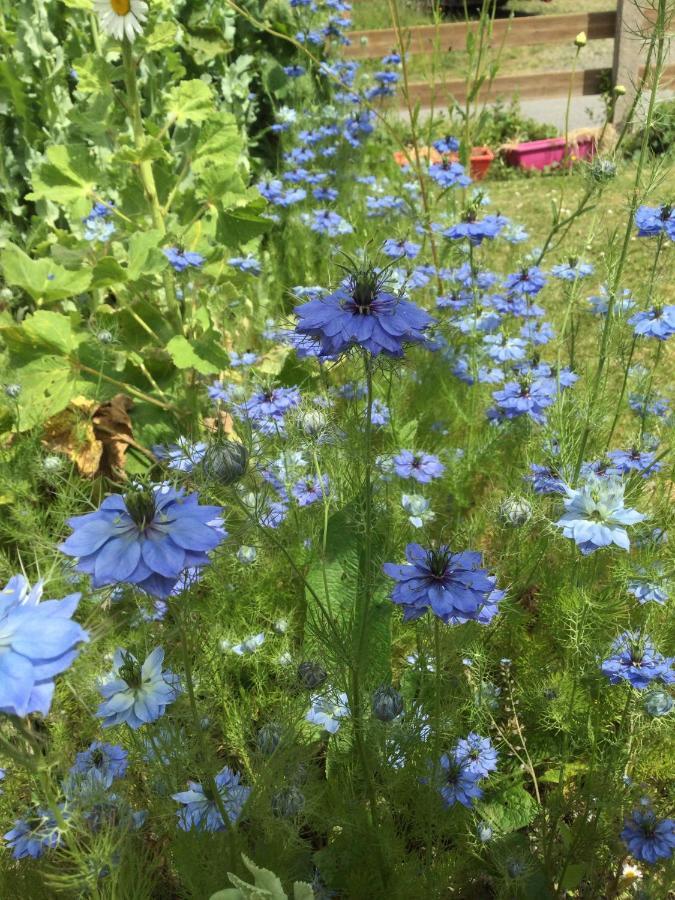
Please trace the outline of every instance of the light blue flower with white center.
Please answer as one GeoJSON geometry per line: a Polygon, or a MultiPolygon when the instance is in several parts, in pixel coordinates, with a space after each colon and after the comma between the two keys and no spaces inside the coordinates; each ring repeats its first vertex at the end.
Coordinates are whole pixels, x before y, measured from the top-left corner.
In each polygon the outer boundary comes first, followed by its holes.
{"type": "Polygon", "coordinates": [[[116,230],[114,223],[107,221],[103,217],[85,218],[84,239],[90,242],[104,243],[111,239],[116,230]]]}
{"type": "Polygon", "coordinates": [[[599,477],[593,473],[579,489],[566,488],[567,497],[564,501],[565,512],[556,524],[563,529],[563,536],[574,539],[583,555],[588,555],[599,549],[613,544],[625,550],[631,549],[626,527],[642,521],[646,518],[644,514],[624,506],[624,486],[622,480],[614,476],[599,477]]]}
{"type": "Polygon", "coordinates": [[[405,512],[408,513],[408,521],[416,528],[420,528],[435,519],[435,514],[430,508],[430,501],[421,495],[417,494],[403,494],[401,498],[401,504],[405,512]]]}
{"type": "Polygon", "coordinates": [[[69,668],[79,652],[79,645],[89,639],[87,632],[72,619],[80,598],[80,594],[72,594],[61,600],[48,600],[41,602],[42,583],[31,588],[23,574],[12,577],[0,594],[0,712],[22,717],[35,712],[48,715],[54,691],[54,677],[69,668]]]}
{"type": "Polygon", "coordinates": [[[169,671],[161,671],[165,651],[161,648],[156,648],[141,665],[133,654],[121,649],[116,650],[114,655],[113,678],[98,688],[104,699],[95,714],[103,719],[103,728],[121,724],[128,724],[133,730],[156,720],[162,716],[167,706],[176,699],[180,691],[180,685],[178,677],[169,671]]]}
{"type": "Polygon", "coordinates": [[[251,792],[251,788],[240,783],[241,776],[225,766],[215,777],[210,785],[204,786],[196,782],[188,781],[189,789],[172,795],[173,799],[184,806],[177,812],[179,827],[186,832],[192,829],[211,832],[221,831],[226,827],[221,810],[221,805],[231,825],[237,821],[251,792]],[[220,799],[220,804],[216,802],[216,790],[220,799]]]}
{"type": "Polygon", "coordinates": [[[311,706],[306,716],[306,720],[312,724],[320,726],[330,734],[334,734],[339,730],[342,718],[350,715],[347,694],[343,692],[337,693],[330,693],[315,695],[311,698],[311,706]]]}

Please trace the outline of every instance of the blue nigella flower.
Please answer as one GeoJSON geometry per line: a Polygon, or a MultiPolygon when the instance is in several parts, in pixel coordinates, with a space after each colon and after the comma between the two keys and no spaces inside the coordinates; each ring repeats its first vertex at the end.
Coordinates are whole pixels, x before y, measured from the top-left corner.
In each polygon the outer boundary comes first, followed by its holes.
{"type": "Polygon", "coordinates": [[[624,506],[624,486],[621,480],[615,476],[599,477],[592,473],[580,489],[566,488],[567,496],[564,502],[565,512],[556,524],[563,529],[564,537],[573,538],[583,554],[588,555],[600,548],[614,544],[622,549],[629,550],[631,545],[625,527],[645,520],[645,515],[624,506]]]}
{"type": "Polygon", "coordinates": [[[384,402],[376,398],[373,400],[371,414],[371,420],[372,424],[379,427],[383,427],[389,424],[390,420],[390,410],[384,402]]]}
{"type": "Polygon", "coordinates": [[[577,259],[572,258],[566,263],[554,265],[551,270],[551,274],[555,277],[568,281],[574,281],[589,276],[593,273],[594,269],[591,264],[584,263],[577,259]]]}
{"type": "Polygon", "coordinates": [[[191,472],[203,459],[207,449],[207,444],[203,442],[194,443],[183,437],[179,437],[176,443],[167,446],[155,445],[152,450],[158,458],[167,461],[167,467],[173,470],[186,473],[191,472]]]}
{"type": "Polygon", "coordinates": [[[430,165],[428,171],[429,177],[442,187],[447,188],[458,185],[465,187],[471,183],[471,178],[465,174],[464,168],[460,163],[448,160],[443,160],[442,162],[430,165]]]}
{"type": "Polygon", "coordinates": [[[455,761],[464,768],[480,778],[484,777],[497,768],[497,752],[489,738],[481,736],[474,732],[470,732],[466,738],[458,741],[454,751],[455,761]]]}
{"type": "Polygon", "coordinates": [[[665,603],[669,597],[669,592],[665,585],[667,584],[663,571],[662,566],[654,566],[652,573],[648,573],[644,568],[639,569],[636,575],[640,576],[628,581],[627,590],[631,594],[642,604],[649,602],[655,602],[661,604],[665,603]]]}
{"type": "Polygon", "coordinates": [[[177,247],[170,247],[163,250],[164,254],[176,272],[182,272],[189,267],[201,268],[206,258],[195,252],[185,251],[177,247]]]}
{"type": "Polygon", "coordinates": [[[612,684],[617,684],[626,679],[637,690],[645,690],[653,681],[658,680],[665,684],[675,683],[675,673],[672,668],[674,660],[662,656],[654,647],[650,640],[632,632],[624,632],[612,644],[613,654],[601,663],[601,672],[607,676],[612,684]]]}
{"type": "Polygon", "coordinates": [[[499,409],[508,420],[524,415],[528,415],[536,424],[545,424],[546,420],[544,410],[555,402],[556,386],[554,379],[544,378],[539,378],[532,381],[528,378],[524,378],[520,381],[507,382],[501,390],[493,392],[493,397],[499,409]]]}
{"type": "Polygon", "coordinates": [[[330,237],[337,237],[341,235],[352,233],[353,229],[351,225],[341,216],[337,213],[331,210],[313,210],[311,214],[306,218],[306,222],[309,226],[311,230],[319,234],[326,235],[330,237]]]}
{"type": "Polygon", "coordinates": [[[456,152],[459,150],[460,144],[456,138],[449,135],[446,136],[433,142],[433,146],[440,154],[448,154],[456,152]]]}
{"type": "Polygon", "coordinates": [[[482,797],[482,790],[478,784],[480,777],[465,765],[459,763],[444,752],[440,758],[440,764],[442,771],[439,776],[442,780],[437,788],[446,806],[451,807],[457,802],[470,809],[473,805],[473,801],[482,797]]]}
{"type": "Polygon", "coordinates": [[[304,507],[308,506],[324,498],[328,493],[328,475],[323,475],[323,483],[319,480],[318,476],[302,478],[292,486],[291,491],[299,506],[304,507]]]}
{"type": "Polygon", "coordinates": [[[393,457],[394,472],[401,478],[412,478],[420,483],[429,483],[435,478],[440,478],[445,470],[445,467],[436,455],[425,453],[415,453],[409,450],[402,450],[393,457]]]}
{"type": "Polygon", "coordinates": [[[54,691],[54,677],[70,667],[79,652],[78,645],[89,640],[87,632],[72,619],[80,598],[79,594],[70,595],[61,600],[48,600],[41,602],[42,583],[31,588],[23,575],[13,576],[0,593],[0,712],[22,717],[34,712],[48,715],[54,691]]]}
{"type": "Polygon", "coordinates": [[[409,343],[420,343],[424,341],[424,333],[433,320],[426,312],[413,303],[386,291],[386,276],[372,267],[366,260],[362,266],[356,268],[335,292],[297,307],[294,311],[298,317],[297,332],[320,341],[322,355],[338,355],[358,345],[375,357],[381,354],[402,358],[404,346],[409,343]]]}
{"type": "Polygon", "coordinates": [[[347,693],[338,693],[329,692],[321,695],[312,696],[310,709],[306,715],[306,720],[312,724],[320,726],[330,734],[334,734],[339,730],[342,718],[350,715],[347,693]]]}
{"type": "Polygon", "coordinates": [[[656,236],[664,232],[671,238],[671,240],[675,239],[675,209],[669,205],[663,205],[655,208],[642,205],[637,209],[635,216],[635,223],[638,229],[638,237],[649,237],[656,236]]]}
{"type": "Polygon", "coordinates": [[[53,849],[58,846],[61,836],[55,818],[50,811],[38,809],[33,817],[16,820],[12,829],[2,836],[12,850],[12,855],[14,859],[30,858],[37,859],[48,849],[53,849]]]}
{"type": "Polygon", "coordinates": [[[382,571],[397,582],[392,593],[393,602],[404,606],[404,621],[416,620],[430,609],[447,624],[473,620],[480,621],[483,610],[491,607],[489,619],[496,613],[496,606],[504,593],[495,589],[496,579],[481,568],[482,558],[481,553],[470,551],[452,553],[446,545],[428,551],[415,542],[407,545],[405,553],[408,564],[385,563],[382,571]]]}
{"type": "Polygon", "coordinates": [[[213,780],[212,784],[206,786],[192,781],[188,781],[189,789],[172,795],[173,799],[184,806],[177,812],[179,827],[186,832],[193,829],[210,832],[224,831],[226,825],[221,812],[221,806],[228,819],[228,824],[234,824],[239,818],[251,792],[251,788],[241,784],[241,776],[225,765],[213,780]],[[221,803],[216,802],[216,790],[221,803]]]}
{"type": "Polygon", "coordinates": [[[396,258],[407,257],[405,258],[413,259],[417,256],[421,248],[420,244],[403,239],[398,240],[391,238],[385,240],[382,249],[384,254],[389,257],[396,258]]]}
{"type": "Polygon", "coordinates": [[[417,528],[421,528],[427,523],[433,521],[435,517],[435,513],[430,508],[430,501],[421,495],[415,494],[403,494],[401,498],[401,504],[404,510],[408,515],[408,520],[413,527],[417,528]]]}
{"type": "Polygon", "coordinates": [[[262,267],[259,261],[249,255],[248,257],[233,257],[227,260],[228,265],[241,271],[247,274],[258,276],[262,273],[262,267]]]}
{"type": "Polygon", "coordinates": [[[655,338],[659,340],[666,340],[675,333],[675,305],[658,306],[636,313],[627,320],[629,324],[634,326],[634,331],[637,336],[655,338]]]}
{"type": "Polygon", "coordinates": [[[68,522],[74,533],[59,547],[65,554],[79,558],[75,569],[93,576],[93,587],[128,582],[157,597],[167,598],[184,568],[207,565],[210,561],[207,554],[221,543],[227,535],[220,518],[221,508],[216,506],[199,506],[197,493],[186,495],[185,491],[163,484],[147,489],[131,490],[125,495],[111,495],[105,498],[97,512],[71,518],[68,522]]]}
{"type": "Polygon", "coordinates": [[[651,864],[655,863],[660,859],[669,859],[675,849],[675,820],[669,818],[658,820],[653,810],[638,809],[633,812],[630,819],[626,821],[621,837],[630,852],[636,859],[651,864]]]}
{"type": "Polygon", "coordinates": [[[296,65],[283,66],[284,73],[289,77],[296,78],[300,77],[305,74],[306,70],[302,65],[296,65]]]}
{"type": "Polygon", "coordinates": [[[103,719],[103,728],[126,723],[134,730],[160,718],[169,704],[175,701],[180,691],[180,683],[178,677],[171,672],[162,670],[164,650],[158,647],[140,664],[134,655],[122,649],[117,649],[114,653],[112,679],[100,685],[99,690],[104,699],[97,710],[96,715],[103,719]]]}
{"type": "Polygon", "coordinates": [[[246,402],[237,405],[236,410],[241,416],[250,420],[254,427],[266,434],[283,433],[284,419],[287,412],[296,407],[300,402],[300,393],[297,387],[271,387],[253,394],[246,402]]]}
{"type": "Polygon", "coordinates": [[[536,266],[524,267],[518,272],[508,275],[503,282],[506,289],[511,292],[532,295],[539,293],[546,283],[546,277],[542,271],[536,266]]]}
{"type": "Polygon", "coordinates": [[[636,448],[629,450],[610,451],[607,455],[613,464],[613,469],[620,475],[626,475],[634,472],[640,474],[646,479],[660,470],[661,464],[656,461],[656,453],[649,451],[641,451],[636,448]]]}
{"type": "Polygon", "coordinates": [[[464,219],[442,232],[443,236],[451,240],[457,240],[468,239],[472,245],[479,246],[486,239],[495,239],[503,228],[507,225],[508,221],[505,217],[497,215],[487,215],[481,221],[477,219],[475,211],[473,210],[465,214],[464,219]]]}
{"type": "Polygon", "coordinates": [[[128,763],[128,753],[121,746],[94,740],[88,749],[77,754],[75,762],[69,771],[73,774],[92,774],[100,779],[106,787],[110,787],[114,779],[123,777],[127,769],[128,763]]]}

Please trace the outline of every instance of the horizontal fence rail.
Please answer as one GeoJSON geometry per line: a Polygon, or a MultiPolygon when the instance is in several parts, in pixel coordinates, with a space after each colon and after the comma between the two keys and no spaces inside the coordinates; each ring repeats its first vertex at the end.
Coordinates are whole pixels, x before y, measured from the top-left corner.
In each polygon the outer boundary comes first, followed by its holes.
{"type": "MultiPolygon", "coordinates": [[[[531,99],[540,98],[544,93],[547,98],[566,97],[570,88],[570,79],[572,79],[571,91],[574,96],[599,94],[608,86],[611,75],[611,68],[596,68],[576,71],[572,77],[571,71],[558,71],[536,72],[499,76],[489,84],[484,84],[478,95],[480,100],[493,100],[497,98],[516,94],[522,99],[531,99]]],[[[440,101],[445,106],[449,97],[459,102],[464,102],[466,98],[466,82],[462,79],[449,79],[436,84],[424,83],[414,83],[409,85],[409,95],[413,104],[418,103],[422,106],[438,105],[440,101]]]]}
{"type": "MultiPolygon", "coordinates": [[[[491,30],[490,44],[511,47],[571,42],[579,32],[585,31],[589,40],[614,38],[617,19],[616,11],[559,15],[543,15],[494,20],[491,30]]],[[[479,22],[461,22],[423,26],[414,26],[402,29],[404,44],[409,54],[429,54],[438,49],[442,52],[456,52],[465,49],[468,34],[477,30],[479,22]]],[[[397,48],[397,38],[395,29],[353,31],[349,35],[352,44],[344,48],[344,57],[352,59],[369,59],[381,57],[397,48]]]]}

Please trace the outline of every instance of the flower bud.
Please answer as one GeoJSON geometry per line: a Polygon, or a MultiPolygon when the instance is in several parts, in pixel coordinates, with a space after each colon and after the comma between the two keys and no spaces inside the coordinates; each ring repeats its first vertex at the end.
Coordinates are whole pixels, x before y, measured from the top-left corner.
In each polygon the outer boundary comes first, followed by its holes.
{"type": "Polygon", "coordinates": [[[519,497],[512,496],[506,498],[502,503],[499,509],[499,516],[504,525],[515,527],[519,527],[527,523],[531,517],[532,513],[532,508],[530,504],[526,499],[519,497]]]}
{"type": "Polygon", "coordinates": [[[297,416],[297,422],[300,429],[307,437],[314,438],[318,437],[325,431],[327,424],[327,418],[324,412],[319,409],[300,410],[297,416]]]}
{"type": "Polygon", "coordinates": [[[619,84],[614,86],[614,91],[615,95],[620,96],[622,96],[626,94],[626,87],[623,85],[619,84]]]}
{"type": "Polygon", "coordinates": [[[644,709],[650,716],[659,717],[666,715],[672,710],[674,703],[673,699],[666,691],[656,690],[649,693],[644,702],[644,709]]]}
{"type": "Polygon", "coordinates": [[[11,383],[6,385],[4,389],[5,395],[10,399],[16,399],[20,394],[23,387],[19,384],[15,383],[11,383]]]}
{"type": "Polygon", "coordinates": [[[383,685],[375,690],[372,696],[372,707],[373,715],[381,721],[386,722],[391,721],[401,714],[404,707],[403,699],[401,695],[396,689],[389,685],[383,685]]]}
{"type": "Polygon", "coordinates": [[[301,791],[295,786],[291,785],[283,788],[272,797],[271,804],[273,813],[277,816],[283,818],[291,818],[298,815],[303,810],[305,803],[305,798],[301,791]]]}
{"type": "Polygon", "coordinates": [[[202,471],[206,477],[213,479],[224,485],[232,484],[238,480],[245,474],[248,462],[248,452],[244,445],[234,441],[223,439],[215,442],[207,449],[201,464],[202,471]]]}
{"type": "Polygon", "coordinates": [[[585,46],[587,42],[587,36],[585,32],[581,31],[576,37],[574,43],[577,48],[581,48],[585,46]]]}
{"type": "Polygon", "coordinates": [[[324,683],[327,677],[327,672],[318,662],[310,661],[305,661],[300,664],[297,671],[299,680],[303,686],[309,690],[313,690],[324,683]]]}
{"type": "Polygon", "coordinates": [[[250,564],[256,561],[257,555],[257,551],[255,547],[245,545],[241,545],[236,553],[238,561],[242,564],[250,564]]]}
{"type": "Polygon", "coordinates": [[[112,343],[113,339],[113,335],[109,330],[103,329],[96,334],[96,337],[99,342],[103,344],[107,344],[112,343]]]}
{"type": "Polygon", "coordinates": [[[280,725],[276,723],[268,723],[259,729],[256,739],[257,746],[260,751],[266,755],[271,755],[277,748],[281,740],[282,730],[280,725]]]}

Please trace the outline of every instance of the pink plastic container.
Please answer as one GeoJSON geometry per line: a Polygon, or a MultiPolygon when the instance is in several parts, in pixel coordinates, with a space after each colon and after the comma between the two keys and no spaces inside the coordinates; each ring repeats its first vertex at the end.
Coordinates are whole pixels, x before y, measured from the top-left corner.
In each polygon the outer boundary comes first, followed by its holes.
{"type": "Polygon", "coordinates": [[[505,158],[508,164],[524,168],[541,169],[566,162],[569,164],[581,159],[593,157],[595,150],[595,140],[591,137],[581,139],[574,143],[566,143],[563,137],[535,141],[523,142],[514,147],[504,151],[505,158]]]}

